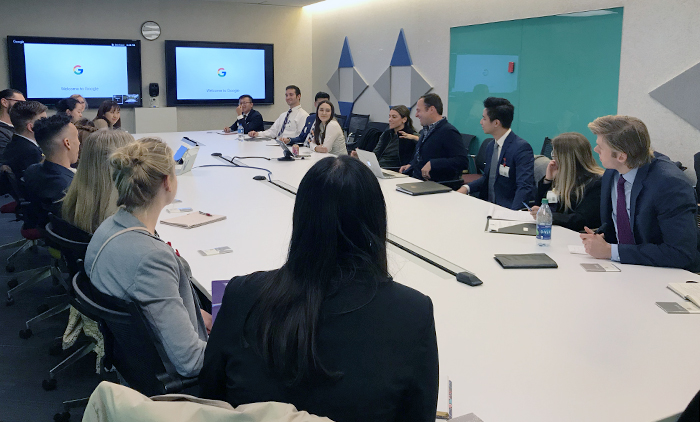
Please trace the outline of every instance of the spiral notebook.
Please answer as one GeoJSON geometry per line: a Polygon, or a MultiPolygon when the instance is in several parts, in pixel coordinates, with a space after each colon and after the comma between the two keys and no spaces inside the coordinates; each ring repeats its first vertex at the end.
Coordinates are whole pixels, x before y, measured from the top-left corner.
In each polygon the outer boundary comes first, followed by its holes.
{"type": "Polygon", "coordinates": [[[199,212],[191,213],[181,216],[165,220],[159,220],[163,224],[189,229],[212,223],[224,220],[227,217],[223,215],[214,215],[207,213],[199,212]]]}

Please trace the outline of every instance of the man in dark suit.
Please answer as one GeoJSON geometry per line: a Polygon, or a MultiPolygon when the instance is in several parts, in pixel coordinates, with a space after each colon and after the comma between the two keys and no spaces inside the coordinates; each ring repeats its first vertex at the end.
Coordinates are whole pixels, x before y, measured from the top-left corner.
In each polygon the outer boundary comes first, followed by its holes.
{"type": "Polygon", "coordinates": [[[601,218],[603,234],[596,234],[589,228],[581,236],[586,252],[597,259],[609,259],[626,264],[631,264],[682,268],[692,271],[700,271],[700,254],[697,247],[698,235],[696,221],[697,206],[693,189],[678,167],[667,159],[653,157],[648,129],[640,119],[627,116],[603,116],[588,125],[590,129],[597,137],[597,144],[595,148],[606,171],[603,176],[601,188],[601,218]]]}
{"type": "Polygon", "coordinates": [[[236,109],[237,115],[237,120],[229,127],[224,128],[224,132],[228,133],[231,132],[237,132],[239,124],[243,127],[245,135],[250,131],[264,131],[263,117],[259,112],[253,109],[253,100],[251,96],[246,94],[239,97],[239,104],[236,109]]]}
{"type": "Polygon", "coordinates": [[[534,178],[534,156],[532,148],[529,143],[512,132],[510,128],[514,115],[514,107],[507,99],[490,97],[484,101],[484,109],[481,121],[481,125],[485,133],[492,136],[496,140],[487,149],[485,157],[489,157],[482,177],[460,188],[458,192],[466,194],[474,194],[480,198],[507,208],[516,210],[523,207],[523,203],[527,203],[535,198],[536,189],[534,178]]]}
{"type": "Polygon", "coordinates": [[[468,167],[467,151],[463,144],[459,131],[442,116],[443,106],[441,98],[436,94],[431,93],[420,98],[416,105],[416,116],[423,127],[420,133],[418,142],[415,149],[413,158],[410,163],[401,167],[400,172],[421,180],[432,180],[438,182],[455,180],[461,177],[462,170],[468,167]]]}
{"type": "Polygon", "coordinates": [[[48,221],[48,211],[60,216],[61,202],[73,179],[74,172],[70,166],[78,161],[80,143],[77,129],[71,122],[71,117],[60,113],[50,117],[37,120],[34,125],[34,133],[39,144],[46,157],[44,162],[31,165],[24,173],[26,195],[31,204],[29,208],[25,222],[25,228],[34,228],[44,226],[48,221]]]}
{"type": "Polygon", "coordinates": [[[10,142],[15,131],[9,115],[9,110],[16,102],[25,101],[25,97],[20,91],[13,89],[7,89],[0,91],[0,157],[1,157],[5,149],[10,142]]]}
{"type": "Polygon", "coordinates": [[[43,157],[42,152],[34,136],[33,126],[36,120],[40,118],[46,117],[46,113],[47,107],[40,103],[35,101],[28,101],[24,102],[18,102],[10,109],[10,117],[16,132],[4,152],[0,162],[9,165],[18,180],[22,178],[26,168],[33,164],[40,162],[43,157]]]}
{"type": "Polygon", "coordinates": [[[325,92],[318,92],[315,97],[314,108],[314,112],[310,114],[307,118],[303,128],[299,136],[292,138],[282,138],[281,140],[287,144],[293,145],[294,144],[304,144],[308,136],[311,132],[313,126],[316,119],[316,110],[320,102],[325,100],[330,101],[330,95],[325,92]]]}

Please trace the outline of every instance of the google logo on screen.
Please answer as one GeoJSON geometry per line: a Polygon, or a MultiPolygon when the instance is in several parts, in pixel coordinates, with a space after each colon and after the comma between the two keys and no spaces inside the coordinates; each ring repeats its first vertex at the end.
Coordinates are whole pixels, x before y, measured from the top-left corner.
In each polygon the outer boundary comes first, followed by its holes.
{"type": "Polygon", "coordinates": [[[224,68],[219,68],[217,72],[217,73],[219,77],[223,77],[226,76],[226,72],[224,68]]]}
{"type": "Polygon", "coordinates": [[[80,65],[76,65],[75,67],[74,65],[73,72],[77,75],[79,75],[83,73],[83,69],[80,65]]]}

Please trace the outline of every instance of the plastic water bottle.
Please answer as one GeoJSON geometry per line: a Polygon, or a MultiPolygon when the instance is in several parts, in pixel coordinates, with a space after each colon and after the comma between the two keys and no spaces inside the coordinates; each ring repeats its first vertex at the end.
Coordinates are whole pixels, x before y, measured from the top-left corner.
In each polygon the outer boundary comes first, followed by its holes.
{"type": "Polygon", "coordinates": [[[244,129],[242,125],[240,123],[237,128],[237,137],[239,141],[243,141],[244,139],[244,129]]]}
{"type": "Polygon", "coordinates": [[[551,242],[552,223],[553,219],[552,213],[549,207],[547,199],[542,199],[542,203],[536,215],[536,241],[538,246],[548,246],[551,242]]]}

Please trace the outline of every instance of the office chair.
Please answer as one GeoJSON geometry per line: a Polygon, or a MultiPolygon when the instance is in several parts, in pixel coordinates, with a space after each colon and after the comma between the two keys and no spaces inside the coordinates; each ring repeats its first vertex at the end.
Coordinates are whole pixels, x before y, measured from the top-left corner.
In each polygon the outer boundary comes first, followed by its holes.
{"type": "Polygon", "coordinates": [[[536,155],[534,161],[534,177],[535,183],[539,183],[546,174],[546,170],[548,166],[552,159],[543,155],[536,155]]]}
{"type": "MultiPolygon", "coordinates": [[[[484,172],[487,165],[486,161],[490,158],[486,156],[486,152],[490,144],[494,142],[494,138],[486,138],[481,144],[476,155],[469,154],[468,156],[470,160],[469,165],[469,174],[463,175],[464,184],[470,183],[480,178],[484,172]]],[[[473,139],[470,143],[474,143],[473,139]]]]}
{"type": "Polygon", "coordinates": [[[551,160],[552,158],[552,152],[553,150],[552,141],[549,137],[545,137],[543,145],[541,149],[541,151],[540,155],[541,155],[545,156],[551,160]]]}
{"type": "Polygon", "coordinates": [[[383,133],[385,131],[389,128],[389,124],[384,122],[369,122],[367,127],[371,127],[376,129],[383,133]]]}
{"type": "MultiPolygon", "coordinates": [[[[348,148],[352,147],[352,149],[361,149],[367,151],[374,151],[375,148],[380,138],[382,133],[376,129],[371,127],[367,127],[364,132],[363,136],[359,140],[352,145],[348,145],[348,148]]],[[[350,149],[347,151],[350,152],[350,149]]]]}
{"type": "Polygon", "coordinates": [[[345,131],[346,130],[347,116],[338,114],[335,114],[335,117],[338,122],[343,130],[345,131]]]}
{"type": "MultiPolygon", "coordinates": [[[[700,152],[699,152],[694,155],[694,168],[696,175],[696,179],[697,177],[700,181],[700,152]]],[[[700,182],[696,182],[695,188],[697,196],[697,198],[700,198],[700,182]]]]}
{"type": "Polygon", "coordinates": [[[267,121],[263,121],[263,126],[264,130],[266,130],[270,128],[274,123],[274,122],[267,121]]]}
{"type": "Polygon", "coordinates": [[[365,130],[369,122],[369,115],[366,115],[351,113],[348,121],[347,128],[348,138],[352,133],[354,136],[354,143],[356,144],[360,141],[365,130]]]}

